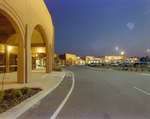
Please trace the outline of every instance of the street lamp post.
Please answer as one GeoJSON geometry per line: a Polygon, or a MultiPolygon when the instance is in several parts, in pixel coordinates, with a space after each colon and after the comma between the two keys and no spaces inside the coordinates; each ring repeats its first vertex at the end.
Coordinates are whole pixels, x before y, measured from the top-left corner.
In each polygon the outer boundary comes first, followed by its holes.
{"type": "Polygon", "coordinates": [[[109,60],[111,64],[111,57],[109,57],[109,60]]]}
{"type": "Polygon", "coordinates": [[[123,55],[123,61],[124,63],[124,59],[125,53],[123,52],[121,52],[121,55],[123,55]]]}
{"type": "MultiPolygon", "coordinates": [[[[117,57],[117,53],[118,47],[116,47],[116,55],[117,57]]],[[[115,59],[115,64],[117,61],[116,60],[118,59],[115,59]]]]}
{"type": "Polygon", "coordinates": [[[147,52],[148,50],[148,59],[149,57],[149,52],[150,50],[148,48],[147,52]]]}
{"type": "Polygon", "coordinates": [[[117,57],[117,53],[118,47],[116,47],[116,55],[117,57]]]}

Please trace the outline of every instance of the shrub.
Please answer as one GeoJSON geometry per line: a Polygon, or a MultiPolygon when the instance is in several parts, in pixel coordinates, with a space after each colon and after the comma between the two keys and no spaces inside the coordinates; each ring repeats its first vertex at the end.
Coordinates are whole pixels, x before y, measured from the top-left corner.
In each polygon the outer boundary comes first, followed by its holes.
{"type": "Polygon", "coordinates": [[[2,100],[4,96],[4,92],[2,91],[0,91],[0,102],[2,100]]]}
{"type": "Polygon", "coordinates": [[[57,67],[54,67],[54,71],[62,71],[62,69],[57,67]]]}
{"type": "Polygon", "coordinates": [[[21,93],[24,94],[29,94],[31,90],[32,89],[28,87],[25,87],[21,88],[21,93]]]}
{"type": "Polygon", "coordinates": [[[135,71],[138,71],[138,66],[136,66],[135,71]]]}
{"type": "Polygon", "coordinates": [[[17,89],[11,88],[4,91],[6,93],[10,93],[15,90],[17,89]]]}
{"type": "Polygon", "coordinates": [[[142,73],[144,70],[142,67],[141,69],[142,73]]]}
{"type": "Polygon", "coordinates": [[[85,66],[89,66],[90,65],[86,63],[85,66]]]}
{"type": "Polygon", "coordinates": [[[150,71],[150,67],[147,67],[147,70],[150,71]]]}
{"type": "Polygon", "coordinates": [[[9,95],[10,98],[21,97],[22,95],[21,91],[20,90],[16,90],[16,89],[12,91],[9,95]]]}

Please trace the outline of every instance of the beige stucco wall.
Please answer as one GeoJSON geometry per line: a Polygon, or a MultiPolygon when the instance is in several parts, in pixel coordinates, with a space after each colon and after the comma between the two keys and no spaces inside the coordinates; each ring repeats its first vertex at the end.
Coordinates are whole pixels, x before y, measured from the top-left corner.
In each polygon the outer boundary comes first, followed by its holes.
{"type": "Polygon", "coordinates": [[[0,44],[0,53],[4,53],[5,52],[4,45],[2,44],[0,44]]]}
{"type": "MultiPolygon", "coordinates": [[[[18,54],[18,47],[16,46],[11,46],[10,45],[11,49],[9,49],[9,53],[12,54],[18,54]]],[[[8,45],[8,47],[9,47],[9,46],[8,45]]]]}
{"type": "Polygon", "coordinates": [[[85,59],[86,61],[89,60],[93,61],[94,59],[94,57],[92,56],[85,56],[85,59]]]}
{"type": "MultiPolygon", "coordinates": [[[[39,27],[43,36],[45,44],[46,44],[46,72],[49,73],[51,72],[53,64],[53,58],[52,60],[54,53],[54,28],[51,17],[48,10],[47,9],[43,0],[0,0],[0,13],[4,15],[11,23],[15,29],[17,33],[10,37],[9,43],[13,44],[12,43],[12,39],[15,39],[15,42],[13,42],[15,45],[17,42],[18,48],[18,83],[24,83],[28,81],[26,80],[30,80],[31,76],[31,40],[33,36],[32,35],[35,27],[39,27]]],[[[36,43],[39,41],[35,42],[36,43]]]]}
{"type": "Polygon", "coordinates": [[[44,47],[31,47],[32,53],[33,54],[46,53],[46,48],[44,47]]]}
{"type": "Polygon", "coordinates": [[[59,58],[59,54],[54,54],[55,59],[56,58],[59,58]]]}
{"type": "Polygon", "coordinates": [[[66,61],[71,59],[75,61],[76,61],[76,55],[74,54],[70,54],[66,53],[65,55],[65,59],[66,61]]]}
{"type": "Polygon", "coordinates": [[[71,54],[65,53],[65,57],[66,65],[76,65],[76,55],[75,54],[71,54]]]}

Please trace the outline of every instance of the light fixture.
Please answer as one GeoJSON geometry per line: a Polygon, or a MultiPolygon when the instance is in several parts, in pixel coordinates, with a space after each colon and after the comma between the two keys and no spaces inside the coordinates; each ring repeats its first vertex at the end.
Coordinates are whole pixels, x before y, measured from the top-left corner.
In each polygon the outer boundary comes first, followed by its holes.
{"type": "Polygon", "coordinates": [[[39,51],[40,52],[42,52],[40,48],[39,51]]]}
{"type": "Polygon", "coordinates": [[[10,50],[13,48],[10,46],[7,48],[10,50]]]}
{"type": "Polygon", "coordinates": [[[121,52],[121,55],[125,54],[123,53],[125,52],[121,52]]]}

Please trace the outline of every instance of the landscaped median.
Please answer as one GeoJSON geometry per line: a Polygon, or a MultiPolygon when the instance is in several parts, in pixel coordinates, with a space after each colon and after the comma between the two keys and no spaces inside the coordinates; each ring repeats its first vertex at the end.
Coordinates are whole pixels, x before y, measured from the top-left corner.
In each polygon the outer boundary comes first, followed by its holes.
{"type": "Polygon", "coordinates": [[[54,67],[53,71],[62,71],[62,69],[57,67],[54,67]]]}
{"type": "Polygon", "coordinates": [[[135,66],[137,67],[132,66],[124,67],[125,66],[120,67],[108,66],[96,66],[92,68],[100,68],[107,69],[111,69],[119,71],[124,71],[137,72],[148,72],[146,73],[150,72],[150,67],[144,66],[135,66]]]}
{"type": "Polygon", "coordinates": [[[39,88],[34,88],[32,89],[28,87],[23,87],[20,89],[16,89],[12,88],[2,91],[0,91],[0,114],[15,106],[29,98],[37,93],[41,91],[41,89],[39,88]]]}

